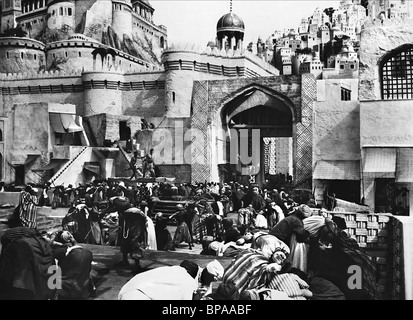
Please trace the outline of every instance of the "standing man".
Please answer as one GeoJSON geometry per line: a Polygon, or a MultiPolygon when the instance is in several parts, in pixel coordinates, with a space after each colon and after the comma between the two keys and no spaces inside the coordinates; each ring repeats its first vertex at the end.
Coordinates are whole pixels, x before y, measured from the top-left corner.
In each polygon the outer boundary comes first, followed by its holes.
{"type": "Polygon", "coordinates": [[[137,179],[137,167],[138,163],[137,162],[139,157],[138,155],[138,151],[134,151],[134,154],[131,159],[129,163],[130,167],[133,172],[131,177],[130,178],[131,181],[135,176],[135,179],[137,179]]]}
{"type": "Polygon", "coordinates": [[[153,153],[154,149],[152,148],[149,153],[145,155],[142,165],[143,177],[146,177],[146,173],[148,170],[149,174],[149,177],[155,177],[155,166],[153,158],[153,153]]]}
{"type": "Polygon", "coordinates": [[[22,226],[31,229],[37,229],[37,209],[38,201],[37,197],[38,189],[33,188],[28,184],[22,192],[21,190],[20,196],[18,208],[19,208],[19,219],[22,226]]]}

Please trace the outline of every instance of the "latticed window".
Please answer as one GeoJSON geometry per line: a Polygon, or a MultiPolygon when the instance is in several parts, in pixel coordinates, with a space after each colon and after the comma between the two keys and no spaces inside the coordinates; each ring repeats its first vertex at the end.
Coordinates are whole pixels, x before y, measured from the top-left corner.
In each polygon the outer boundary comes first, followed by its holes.
{"type": "Polygon", "coordinates": [[[384,100],[411,99],[413,98],[412,78],[413,72],[412,73],[413,55],[413,46],[409,45],[407,46],[403,46],[395,50],[383,59],[381,65],[381,76],[382,98],[384,100]]]}
{"type": "Polygon", "coordinates": [[[264,161],[265,166],[264,169],[266,174],[275,175],[276,173],[276,138],[272,138],[266,137],[264,139],[263,137],[264,147],[264,155],[265,163],[264,161]]]}

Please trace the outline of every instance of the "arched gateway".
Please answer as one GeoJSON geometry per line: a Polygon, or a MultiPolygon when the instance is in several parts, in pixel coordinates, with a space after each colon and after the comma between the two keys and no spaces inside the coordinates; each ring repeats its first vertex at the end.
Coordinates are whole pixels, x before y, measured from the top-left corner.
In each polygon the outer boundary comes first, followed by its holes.
{"type": "Polygon", "coordinates": [[[193,139],[192,147],[191,182],[210,181],[234,181],[247,182],[251,175],[257,183],[263,183],[266,175],[282,174],[286,176],[291,174],[295,185],[311,184],[312,166],[312,113],[316,90],[314,77],[309,74],[299,76],[288,76],[235,80],[195,82],[192,103],[192,128],[203,134],[203,139],[193,139]]]}

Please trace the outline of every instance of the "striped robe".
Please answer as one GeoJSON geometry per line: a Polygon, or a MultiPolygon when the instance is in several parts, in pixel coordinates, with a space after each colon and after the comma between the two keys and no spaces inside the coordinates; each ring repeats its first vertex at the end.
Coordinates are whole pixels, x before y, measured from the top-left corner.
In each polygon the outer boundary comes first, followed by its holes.
{"type": "Polygon", "coordinates": [[[268,285],[266,286],[267,288],[284,292],[288,295],[289,298],[296,300],[308,300],[304,297],[301,289],[308,289],[309,285],[297,275],[293,273],[285,273],[281,274],[274,274],[268,285]]]}
{"type": "Polygon", "coordinates": [[[37,207],[38,201],[36,196],[32,195],[28,192],[22,191],[20,195],[19,206],[19,218],[23,226],[28,228],[35,229],[37,228],[37,207]]]}
{"type": "Polygon", "coordinates": [[[240,252],[237,256],[225,270],[223,278],[223,283],[232,283],[238,288],[239,292],[241,292],[246,289],[255,288],[265,282],[267,272],[265,271],[266,267],[269,263],[269,260],[261,253],[255,250],[251,249],[247,249],[240,252]]]}

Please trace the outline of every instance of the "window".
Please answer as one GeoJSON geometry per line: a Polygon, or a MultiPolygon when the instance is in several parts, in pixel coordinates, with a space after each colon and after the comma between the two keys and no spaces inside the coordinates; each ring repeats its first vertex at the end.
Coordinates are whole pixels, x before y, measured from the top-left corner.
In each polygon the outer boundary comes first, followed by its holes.
{"type": "Polygon", "coordinates": [[[342,64],[340,64],[340,69],[344,70],[342,69],[344,69],[344,65],[342,64]]]}
{"type": "Polygon", "coordinates": [[[60,11],[59,14],[61,17],[63,14],[63,7],[60,7],[59,10],[60,11]]]}
{"type": "Polygon", "coordinates": [[[344,101],[350,101],[351,99],[351,90],[347,89],[342,87],[341,90],[341,100],[344,101]]]}
{"type": "Polygon", "coordinates": [[[24,59],[24,53],[22,51],[21,53],[20,56],[21,54],[21,59],[24,59]]]}
{"type": "Polygon", "coordinates": [[[36,62],[37,58],[37,55],[35,53],[34,55],[34,59],[36,62]]]}
{"type": "Polygon", "coordinates": [[[82,55],[82,53],[80,52],[78,52],[78,56],[81,57],[82,55]]]}
{"type": "Polygon", "coordinates": [[[176,96],[175,92],[172,92],[172,102],[175,103],[176,96]]]}
{"type": "Polygon", "coordinates": [[[71,16],[72,16],[72,8],[68,8],[68,15],[71,16]]]}
{"type": "Polygon", "coordinates": [[[10,59],[10,53],[8,52],[6,52],[6,59],[10,59]]]}
{"type": "Polygon", "coordinates": [[[413,99],[413,94],[412,75],[413,45],[404,45],[394,50],[384,57],[380,66],[381,83],[382,91],[382,99],[413,99]]]}
{"type": "Polygon", "coordinates": [[[355,69],[355,65],[353,64],[352,64],[349,66],[351,67],[349,68],[354,70],[355,69]]]}

